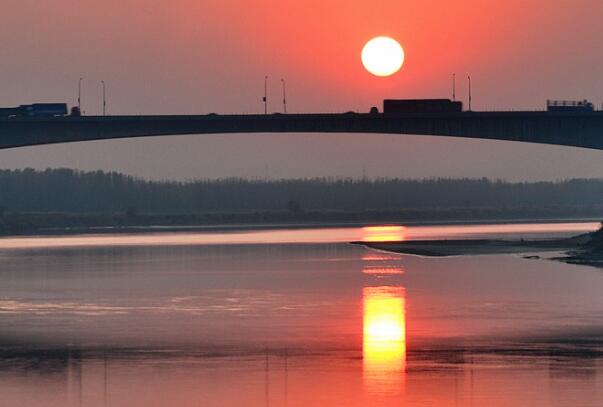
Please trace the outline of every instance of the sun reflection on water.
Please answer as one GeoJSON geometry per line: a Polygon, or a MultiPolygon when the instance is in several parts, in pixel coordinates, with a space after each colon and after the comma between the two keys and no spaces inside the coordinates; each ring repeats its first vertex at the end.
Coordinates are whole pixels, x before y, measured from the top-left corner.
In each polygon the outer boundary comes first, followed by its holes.
{"type": "Polygon", "coordinates": [[[406,332],[405,309],[405,292],[403,287],[364,287],[363,292],[364,305],[363,312],[363,369],[365,386],[369,393],[388,394],[396,394],[402,390],[406,361],[406,332]]]}
{"type": "Polygon", "coordinates": [[[362,257],[364,264],[362,271],[363,274],[379,276],[396,275],[400,275],[404,274],[404,270],[400,262],[398,261],[393,262],[392,260],[398,260],[397,258],[389,254],[370,251],[367,251],[362,257]]]}
{"type": "Polygon", "coordinates": [[[405,240],[405,228],[401,226],[373,226],[362,228],[362,242],[380,242],[401,241],[405,240]]]}

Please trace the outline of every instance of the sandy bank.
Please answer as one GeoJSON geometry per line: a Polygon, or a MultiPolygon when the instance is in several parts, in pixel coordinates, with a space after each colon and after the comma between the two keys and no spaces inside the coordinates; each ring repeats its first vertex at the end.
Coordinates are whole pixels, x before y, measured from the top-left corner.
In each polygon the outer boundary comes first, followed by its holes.
{"type": "Polygon", "coordinates": [[[370,248],[398,253],[431,257],[438,257],[472,255],[517,254],[541,252],[565,252],[564,256],[553,258],[566,263],[603,267],[603,228],[595,232],[579,235],[574,237],[555,239],[514,240],[492,239],[456,240],[425,240],[386,242],[351,242],[355,244],[362,245],[370,248]]]}

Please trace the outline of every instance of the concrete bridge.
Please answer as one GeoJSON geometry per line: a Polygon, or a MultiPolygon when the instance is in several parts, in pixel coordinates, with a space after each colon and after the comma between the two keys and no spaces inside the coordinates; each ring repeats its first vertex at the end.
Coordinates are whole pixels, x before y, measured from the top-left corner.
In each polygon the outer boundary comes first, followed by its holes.
{"type": "Polygon", "coordinates": [[[206,115],[194,116],[101,116],[38,118],[14,118],[0,119],[0,149],[60,143],[137,137],[197,134],[243,133],[369,133],[444,136],[537,143],[578,147],[603,150],[603,112],[458,112],[460,113],[397,115],[345,113],[339,114],[206,115]]]}

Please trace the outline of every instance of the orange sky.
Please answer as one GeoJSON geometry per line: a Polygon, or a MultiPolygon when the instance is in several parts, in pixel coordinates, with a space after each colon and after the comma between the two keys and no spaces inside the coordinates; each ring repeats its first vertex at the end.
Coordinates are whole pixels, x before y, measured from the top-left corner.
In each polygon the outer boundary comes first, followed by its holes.
{"type": "MultiPolygon", "coordinates": [[[[280,77],[287,78],[290,112],[366,110],[386,97],[451,97],[451,73],[458,73],[457,97],[467,99],[466,74],[473,75],[473,109],[543,108],[546,98],[589,98],[599,106],[603,98],[602,58],[603,38],[600,31],[603,3],[597,0],[556,1],[532,0],[467,0],[383,1],[325,0],[287,1],[265,0],[243,1],[227,0],[106,0],[102,2],[90,0],[4,0],[0,28],[3,56],[0,71],[3,80],[0,106],[39,101],[76,101],[77,78],[84,76],[83,107],[90,115],[100,111],[100,79],[108,82],[110,114],[262,112],[263,75],[270,75],[270,110],[281,110],[280,77]],[[389,35],[399,40],[407,53],[402,71],[390,78],[377,78],[364,71],[359,56],[365,41],[378,35],[389,35]]],[[[255,159],[270,161],[268,156],[255,159]]]]}
{"type": "MultiPolygon", "coordinates": [[[[422,2],[393,0],[374,2],[359,1],[181,0],[172,2],[141,0],[78,1],[60,0],[49,2],[9,0],[0,30],[6,43],[5,53],[9,58],[8,71],[20,79],[11,83],[9,99],[27,101],[35,96],[73,99],[73,79],[82,75],[95,82],[102,78],[114,85],[114,112],[137,110],[151,112],[193,110],[190,105],[194,100],[200,110],[258,110],[257,93],[266,72],[274,77],[274,93],[278,94],[278,79],[286,76],[293,91],[291,103],[305,112],[320,107],[344,110],[377,104],[383,96],[403,97],[449,96],[451,72],[459,74],[459,93],[463,96],[465,75],[471,72],[475,81],[475,103],[484,107],[542,106],[542,96],[557,97],[601,97],[603,84],[595,64],[603,60],[591,51],[602,46],[597,23],[603,15],[603,4],[594,0],[565,1],[553,3],[542,0],[462,1],[427,0],[422,2]],[[406,64],[400,74],[388,79],[379,79],[367,74],[360,63],[360,49],[369,38],[382,34],[392,36],[401,42],[407,54],[406,64]],[[29,83],[33,85],[26,94],[20,90],[29,83]]],[[[96,98],[88,103],[89,110],[99,108],[96,98]]]]}

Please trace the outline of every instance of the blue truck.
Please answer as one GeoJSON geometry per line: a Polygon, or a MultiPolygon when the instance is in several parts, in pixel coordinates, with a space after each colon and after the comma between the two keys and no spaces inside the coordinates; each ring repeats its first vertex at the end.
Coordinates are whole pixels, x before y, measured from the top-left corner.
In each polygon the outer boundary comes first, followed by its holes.
{"type": "Polygon", "coordinates": [[[17,107],[5,108],[0,108],[0,118],[44,118],[66,116],[68,112],[67,104],[63,103],[36,103],[29,105],[22,105],[17,107]]]}

